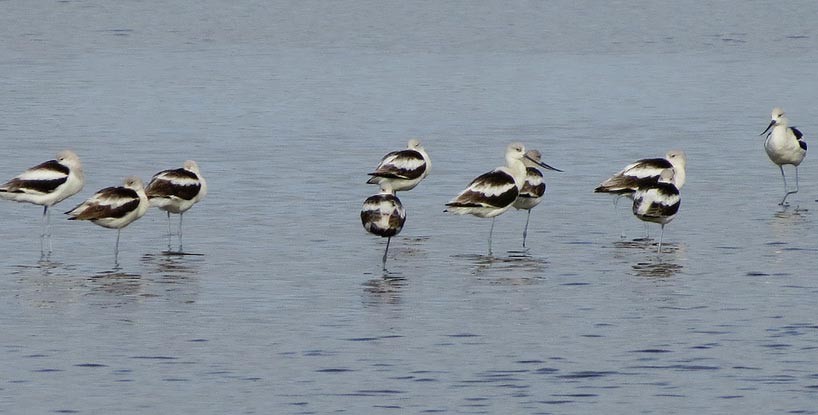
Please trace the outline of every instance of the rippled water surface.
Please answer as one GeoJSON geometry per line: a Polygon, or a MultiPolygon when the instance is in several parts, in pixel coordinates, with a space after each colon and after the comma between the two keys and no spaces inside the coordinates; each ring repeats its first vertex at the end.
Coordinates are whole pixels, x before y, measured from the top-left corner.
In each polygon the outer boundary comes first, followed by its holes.
{"type": "Polygon", "coordinates": [[[39,245],[40,207],[0,202],[0,413],[247,413],[516,413],[818,413],[818,184],[818,170],[811,152],[800,168],[800,191],[786,210],[777,205],[783,192],[780,174],[764,153],[761,136],[773,106],[782,106],[812,146],[817,129],[818,3],[810,1],[638,2],[375,2],[107,2],[70,0],[40,3],[0,1],[0,139],[4,153],[0,179],[6,179],[68,147],[80,154],[87,177],[84,191],[54,208],[54,253],[41,258],[39,245]],[[155,171],[180,166],[185,159],[196,159],[209,183],[209,196],[185,215],[185,250],[193,255],[165,256],[167,218],[156,209],[121,232],[120,269],[113,269],[114,232],[91,224],[68,222],[61,213],[97,191],[135,173],[147,180],[155,171]],[[532,212],[527,251],[520,250],[525,212],[508,212],[497,219],[491,256],[487,256],[488,219],[446,216],[442,206],[475,176],[503,163],[503,148],[513,140],[542,150],[546,162],[566,172],[547,172],[548,198],[532,212]],[[634,159],[660,156],[673,147],[685,149],[689,161],[680,214],[665,228],[665,253],[656,255],[657,226],[646,228],[632,216],[627,202],[591,193],[596,184],[634,159]],[[362,201],[377,190],[364,181],[384,153],[403,147],[409,137],[421,137],[434,162],[431,175],[414,190],[400,195],[409,215],[403,232],[391,242],[387,274],[379,266],[386,242],[363,231],[358,217],[362,201]]]}

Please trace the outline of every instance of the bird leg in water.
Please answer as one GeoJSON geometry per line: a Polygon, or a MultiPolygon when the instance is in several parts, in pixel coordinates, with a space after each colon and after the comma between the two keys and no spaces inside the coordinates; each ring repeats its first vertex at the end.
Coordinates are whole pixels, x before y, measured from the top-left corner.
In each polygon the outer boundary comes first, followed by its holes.
{"type": "Polygon", "coordinates": [[[788,203],[785,201],[790,194],[794,194],[798,192],[798,168],[799,167],[795,166],[796,180],[796,187],[794,191],[789,191],[785,175],[783,168],[783,164],[779,166],[781,172],[784,183],[785,192],[784,196],[782,200],[779,204],[781,206],[788,206],[788,203]]]}
{"type": "Polygon", "coordinates": [[[386,271],[386,267],[387,255],[391,239],[391,237],[388,237],[386,246],[382,261],[383,269],[385,271],[386,271]]]}
{"type": "Polygon", "coordinates": [[[41,236],[40,234],[41,240],[41,254],[45,252],[45,241],[47,230],[46,232],[47,224],[47,219],[48,205],[44,206],[44,207],[41,226],[41,236]]]}
{"type": "Polygon", "coordinates": [[[663,240],[664,224],[661,224],[661,229],[659,245],[658,246],[657,253],[661,253],[662,243],[663,240]]]}
{"type": "Polygon", "coordinates": [[[183,213],[185,212],[180,212],[180,217],[178,233],[179,243],[179,253],[183,252],[182,239],[182,227],[183,213]]]}
{"type": "Polygon", "coordinates": [[[490,229],[490,232],[488,240],[488,256],[492,256],[492,237],[494,225],[496,217],[493,217],[490,229]]]}
{"type": "Polygon", "coordinates": [[[117,229],[117,237],[115,245],[115,265],[118,265],[118,246],[120,238],[121,229],[117,229]]]}
{"type": "Polygon", "coordinates": [[[171,243],[171,234],[172,236],[171,226],[170,211],[167,211],[168,227],[168,252],[172,252],[171,243]]]}

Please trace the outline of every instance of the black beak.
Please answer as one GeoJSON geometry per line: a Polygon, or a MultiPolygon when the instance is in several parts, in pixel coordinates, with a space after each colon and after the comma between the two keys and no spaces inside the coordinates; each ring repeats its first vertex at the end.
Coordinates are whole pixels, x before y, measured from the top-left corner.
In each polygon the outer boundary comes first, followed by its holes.
{"type": "Polygon", "coordinates": [[[525,156],[526,159],[546,169],[555,171],[559,172],[563,172],[562,170],[555,168],[544,163],[540,161],[535,160],[527,156],[525,156]]]}
{"type": "Polygon", "coordinates": [[[766,129],[759,135],[764,135],[768,131],[776,124],[776,120],[772,120],[766,129]]]}

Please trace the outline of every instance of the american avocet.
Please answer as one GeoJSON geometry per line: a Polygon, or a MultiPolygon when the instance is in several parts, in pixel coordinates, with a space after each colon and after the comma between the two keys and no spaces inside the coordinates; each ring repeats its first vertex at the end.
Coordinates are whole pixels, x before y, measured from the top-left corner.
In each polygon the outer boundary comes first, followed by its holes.
{"type": "Polygon", "coordinates": [[[0,187],[0,198],[44,206],[43,212],[41,242],[41,251],[44,251],[44,240],[48,238],[48,253],[52,250],[50,227],[50,214],[49,207],[77,193],[83,188],[84,180],[82,165],[77,155],[72,150],[65,150],[58,153],[55,160],[50,160],[30,168],[7,182],[0,187]]]}
{"type": "Polygon", "coordinates": [[[93,196],[66,213],[71,216],[68,220],[87,220],[106,228],[117,229],[117,236],[115,248],[115,263],[118,263],[118,246],[121,229],[143,216],[149,207],[149,203],[144,190],[144,184],[140,178],[131,176],[126,178],[123,182],[123,186],[105,188],[97,192],[93,196]]]}
{"type": "MultiPolygon", "coordinates": [[[[527,210],[527,217],[523,235],[523,247],[526,247],[527,228],[529,224],[531,209],[536,206],[541,202],[546,190],[546,185],[543,180],[543,175],[541,171],[535,167],[539,165],[541,158],[541,153],[537,150],[528,150],[523,162],[526,166],[526,175],[524,183],[513,205],[514,208],[520,210],[527,210]]],[[[562,172],[559,169],[551,168],[553,170],[562,172]]]]}
{"type": "Polygon", "coordinates": [[[664,226],[674,218],[679,209],[680,203],[680,193],[678,188],[673,184],[674,173],[672,169],[664,169],[655,183],[642,183],[633,194],[633,203],[632,210],[634,215],[642,221],[657,223],[661,224],[661,232],[659,244],[657,252],[661,253],[661,249],[663,237],[664,226]]]}
{"type": "Polygon", "coordinates": [[[400,200],[392,189],[385,183],[381,183],[381,192],[368,198],[364,201],[360,215],[362,224],[366,231],[379,236],[388,238],[382,262],[384,272],[386,269],[386,265],[387,255],[391,237],[397,235],[401,231],[406,219],[405,210],[400,200]]]}
{"type": "Polygon", "coordinates": [[[407,149],[388,153],[384,156],[374,172],[368,174],[373,176],[366,182],[370,184],[379,184],[386,183],[394,191],[404,191],[411,190],[427,176],[431,168],[431,162],[429,156],[418,139],[409,139],[407,149]]]}
{"type": "Polygon", "coordinates": [[[667,152],[665,158],[658,158],[642,159],[630,164],[603,182],[594,191],[598,193],[610,193],[629,197],[641,186],[657,182],[663,171],[667,169],[672,169],[673,177],[672,181],[677,188],[681,189],[685,183],[686,177],[686,154],[681,150],[672,150],[667,152]]]}
{"type": "MultiPolygon", "coordinates": [[[[452,200],[445,205],[449,207],[445,211],[460,215],[469,214],[483,218],[493,218],[488,242],[488,254],[492,255],[491,242],[495,218],[506,211],[514,204],[525,181],[526,173],[526,167],[522,160],[528,158],[525,151],[525,147],[520,143],[513,143],[507,146],[505,157],[507,166],[500,167],[479,176],[472,181],[465,190],[460,193],[452,200]]],[[[548,169],[557,170],[540,161],[535,164],[548,169]]]]}
{"type": "Polygon", "coordinates": [[[772,119],[768,127],[760,134],[763,135],[772,128],[772,132],[768,133],[764,145],[766,152],[773,163],[779,166],[784,183],[785,193],[783,198],[779,205],[786,206],[786,200],[789,195],[798,192],[798,167],[805,157],[807,149],[807,144],[803,139],[803,134],[797,129],[788,125],[788,120],[784,115],[782,108],[775,107],[772,111],[771,115],[772,119]],[[795,169],[796,185],[795,190],[791,191],[788,189],[783,167],[786,163],[793,165],[795,169]]]}
{"type": "Polygon", "coordinates": [[[183,214],[207,194],[207,185],[196,162],[192,160],[184,161],[183,168],[166,170],[155,174],[145,190],[147,196],[151,205],[167,212],[168,222],[168,251],[171,251],[171,228],[170,213],[180,214],[178,233],[179,243],[179,252],[182,252],[182,222],[183,214]]]}
{"type": "MultiPolygon", "coordinates": [[[[678,190],[686,183],[686,154],[681,150],[671,150],[666,153],[665,158],[651,158],[638,160],[628,165],[595,188],[595,193],[609,193],[618,196],[613,200],[616,207],[619,198],[623,196],[632,199],[635,191],[641,186],[646,186],[657,182],[662,172],[667,169],[671,169],[673,173],[673,181],[678,190]]],[[[646,238],[648,229],[646,224],[645,228],[646,238]]],[[[621,237],[625,238],[624,230],[621,237]]]]}

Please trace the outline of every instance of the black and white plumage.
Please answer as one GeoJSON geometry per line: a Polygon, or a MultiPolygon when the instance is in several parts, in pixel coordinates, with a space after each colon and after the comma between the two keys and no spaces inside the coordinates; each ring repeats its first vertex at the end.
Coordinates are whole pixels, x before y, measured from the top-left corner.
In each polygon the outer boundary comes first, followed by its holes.
{"type": "Polygon", "coordinates": [[[764,145],[767,154],[772,162],[779,166],[784,183],[785,194],[779,205],[786,206],[786,200],[789,195],[798,192],[798,167],[805,157],[807,149],[807,143],[804,141],[802,132],[795,128],[789,126],[789,122],[781,108],[776,107],[772,111],[771,116],[772,120],[761,136],[770,131],[767,135],[764,145]],[[790,191],[787,185],[786,178],[783,167],[786,164],[794,165],[796,177],[796,185],[795,190],[790,191]]]}
{"type": "Polygon", "coordinates": [[[167,212],[168,220],[168,251],[171,251],[171,234],[170,213],[180,214],[178,233],[179,243],[179,252],[182,252],[182,215],[194,205],[204,198],[207,193],[207,184],[200,171],[196,161],[188,160],[183,163],[183,168],[166,170],[155,174],[145,190],[147,196],[151,205],[167,212]]]}
{"type": "Polygon", "coordinates": [[[121,229],[143,216],[149,207],[149,203],[144,188],[144,184],[140,178],[132,176],[125,179],[122,186],[105,188],[97,192],[93,196],[66,213],[70,216],[69,220],[87,220],[106,228],[117,229],[117,238],[115,246],[115,262],[118,257],[118,246],[121,229]]]}
{"type": "Polygon", "coordinates": [[[673,176],[672,181],[677,188],[681,189],[685,183],[686,177],[686,154],[681,150],[670,150],[664,158],[641,159],[628,165],[595,188],[596,193],[610,193],[630,197],[639,187],[656,183],[664,170],[671,169],[673,176]]]}
{"type": "Polygon", "coordinates": [[[360,215],[362,224],[365,230],[370,233],[387,238],[387,242],[382,261],[383,269],[386,270],[386,263],[389,246],[392,237],[400,233],[404,225],[406,218],[405,210],[400,200],[392,189],[387,186],[381,186],[381,192],[368,198],[364,201],[360,215]]]}
{"type": "Polygon", "coordinates": [[[674,185],[673,180],[674,172],[670,169],[665,169],[660,175],[659,179],[654,183],[647,183],[640,186],[633,194],[633,203],[632,210],[634,215],[642,221],[657,223],[661,224],[661,232],[658,250],[660,254],[663,238],[664,226],[668,223],[673,220],[679,209],[681,200],[679,189],[674,185]]]}
{"type": "Polygon", "coordinates": [[[368,173],[372,177],[366,182],[370,184],[385,184],[394,191],[407,191],[412,189],[418,185],[429,173],[431,168],[431,162],[429,156],[418,139],[409,139],[407,149],[388,153],[384,156],[374,172],[368,173]]]}
{"type": "Polygon", "coordinates": [[[44,241],[48,239],[48,253],[52,250],[50,235],[50,207],[81,191],[84,185],[84,175],[82,165],[77,155],[72,150],[64,150],[57,154],[56,159],[47,161],[36,166],[32,167],[0,186],[0,198],[20,202],[30,203],[44,206],[43,213],[41,240],[41,250],[45,250],[44,241]]]}
{"type": "MultiPolygon", "coordinates": [[[[470,183],[467,188],[446,204],[448,208],[444,211],[460,215],[469,214],[483,218],[492,218],[492,224],[489,236],[488,247],[489,255],[491,255],[491,238],[493,231],[495,217],[505,212],[512,207],[525,183],[526,173],[526,167],[523,162],[527,157],[524,145],[520,143],[513,143],[507,146],[505,157],[507,166],[500,167],[479,176],[470,183]]],[[[557,170],[540,161],[534,162],[538,166],[553,170],[557,170]]]]}
{"type": "MultiPolygon", "coordinates": [[[[536,168],[541,159],[541,153],[537,150],[528,150],[523,162],[526,166],[526,174],[524,183],[513,205],[515,209],[527,211],[527,217],[523,235],[523,247],[526,248],[527,229],[529,224],[531,209],[538,205],[542,201],[546,191],[546,185],[544,181],[542,172],[536,168]]],[[[557,169],[552,168],[553,171],[562,171],[557,169]]]]}

